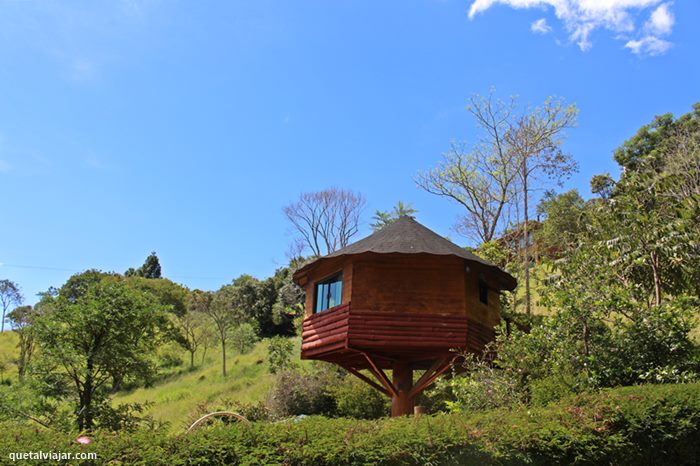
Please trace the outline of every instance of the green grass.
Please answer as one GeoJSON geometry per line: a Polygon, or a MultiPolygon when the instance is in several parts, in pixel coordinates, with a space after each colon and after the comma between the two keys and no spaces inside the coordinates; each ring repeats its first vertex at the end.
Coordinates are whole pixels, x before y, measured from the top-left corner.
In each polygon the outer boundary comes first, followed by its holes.
{"type": "MultiPolygon", "coordinates": [[[[172,371],[164,373],[160,381],[148,388],[139,388],[131,391],[118,393],[113,397],[113,403],[154,403],[146,412],[156,420],[169,423],[172,431],[180,431],[205,405],[226,403],[230,400],[245,403],[253,403],[265,400],[271,388],[274,377],[269,373],[267,361],[267,339],[257,343],[253,350],[247,354],[230,354],[227,358],[227,377],[222,376],[220,348],[212,348],[208,350],[204,363],[196,366],[194,370],[188,370],[189,362],[189,353],[182,352],[181,357],[186,363],[172,371]]],[[[292,359],[298,361],[300,339],[295,338],[295,351],[292,359]]]]}
{"type": "Polygon", "coordinates": [[[18,337],[16,333],[11,331],[0,333],[0,381],[9,380],[14,383],[17,379],[17,368],[14,362],[18,356],[18,350],[17,346],[18,342],[18,337]]]}

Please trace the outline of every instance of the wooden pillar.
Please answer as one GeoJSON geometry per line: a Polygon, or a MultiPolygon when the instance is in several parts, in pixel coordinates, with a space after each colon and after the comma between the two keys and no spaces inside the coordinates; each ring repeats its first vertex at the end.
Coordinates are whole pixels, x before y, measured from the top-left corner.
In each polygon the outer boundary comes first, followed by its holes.
{"type": "Polygon", "coordinates": [[[391,416],[403,416],[413,414],[414,404],[415,399],[409,395],[413,386],[413,371],[409,364],[400,362],[396,362],[393,368],[393,384],[396,388],[398,392],[397,396],[392,396],[392,401],[391,416]]]}

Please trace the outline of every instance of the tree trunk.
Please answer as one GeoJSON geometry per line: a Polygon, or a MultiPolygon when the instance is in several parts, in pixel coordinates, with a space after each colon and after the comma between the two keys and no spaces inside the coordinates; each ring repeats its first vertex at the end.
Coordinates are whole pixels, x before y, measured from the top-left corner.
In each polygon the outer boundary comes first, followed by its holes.
{"type": "Polygon", "coordinates": [[[226,346],[224,341],[222,339],[222,369],[224,378],[227,374],[226,367],[226,346]]]}
{"type": "Polygon", "coordinates": [[[88,357],[86,371],[86,376],[82,392],[80,395],[80,409],[78,419],[78,424],[79,430],[91,430],[93,426],[92,400],[93,390],[93,373],[94,365],[92,359],[88,357]]]}
{"type": "Polygon", "coordinates": [[[191,370],[194,369],[194,361],[195,353],[194,351],[190,351],[191,359],[190,364],[190,368],[191,370]]]}
{"type": "Polygon", "coordinates": [[[530,285],[529,262],[529,251],[528,224],[529,220],[528,209],[528,192],[527,179],[528,175],[527,170],[527,160],[523,159],[523,183],[524,205],[524,218],[523,227],[524,249],[524,268],[525,290],[525,296],[526,312],[529,318],[531,315],[531,298],[530,285]]]}

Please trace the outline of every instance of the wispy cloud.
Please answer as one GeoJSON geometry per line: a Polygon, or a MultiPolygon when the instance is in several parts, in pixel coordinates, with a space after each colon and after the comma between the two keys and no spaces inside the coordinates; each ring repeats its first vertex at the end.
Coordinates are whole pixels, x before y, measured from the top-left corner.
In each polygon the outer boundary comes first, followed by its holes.
{"type": "Polygon", "coordinates": [[[531,28],[532,32],[542,34],[546,34],[552,30],[552,28],[548,25],[546,19],[542,18],[535,21],[531,24],[531,28]]]}
{"type": "Polygon", "coordinates": [[[647,55],[654,56],[663,54],[669,50],[672,46],[672,43],[662,39],[652,36],[647,36],[637,40],[629,40],[624,47],[629,49],[634,53],[638,55],[647,55]]]}
{"type": "MultiPolygon", "coordinates": [[[[671,46],[670,42],[661,38],[672,32],[674,21],[670,3],[665,3],[661,0],[472,0],[468,15],[472,19],[499,3],[516,9],[539,8],[553,8],[555,16],[562,22],[570,40],[576,43],[582,51],[588,51],[592,46],[591,33],[599,28],[613,32],[617,38],[627,41],[625,47],[638,54],[657,55],[666,52],[671,46]],[[655,8],[642,28],[638,27],[638,16],[652,8],[655,8]]],[[[531,24],[531,30],[536,33],[546,33],[552,29],[543,18],[531,24]]]]}

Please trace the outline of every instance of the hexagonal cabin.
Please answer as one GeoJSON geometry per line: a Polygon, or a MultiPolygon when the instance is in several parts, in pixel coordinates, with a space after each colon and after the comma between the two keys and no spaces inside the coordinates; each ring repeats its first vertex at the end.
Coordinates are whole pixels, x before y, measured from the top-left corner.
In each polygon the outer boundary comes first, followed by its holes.
{"type": "Polygon", "coordinates": [[[305,316],[302,337],[302,358],[323,360],[336,363],[392,398],[392,416],[412,413],[415,396],[425,389],[450,367],[456,349],[481,352],[486,344],[494,338],[494,328],[500,321],[500,290],[513,290],[517,282],[511,275],[433,232],[410,217],[405,216],[363,239],[305,265],[294,274],[294,279],[306,292],[305,316]],[[426,370],[414,384],[413,370],[426,370]],[[376,377],[376,381],[364,374],[360,370],[367,370],[376,377]],[[393,371],[391,380],[385,373],[386,368],[393,371]]]}

